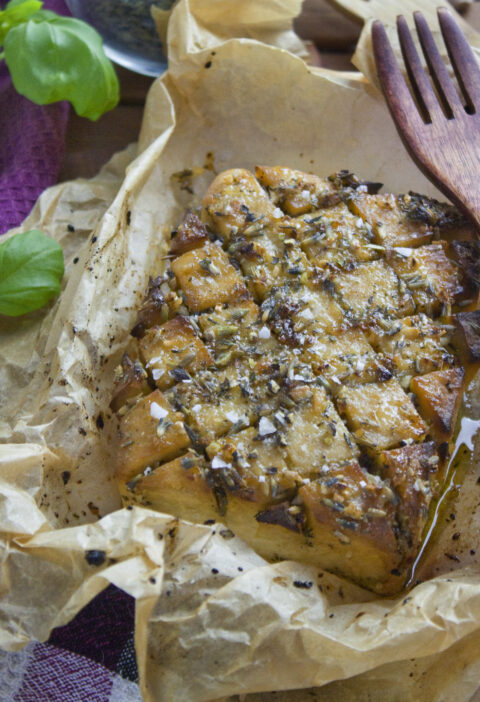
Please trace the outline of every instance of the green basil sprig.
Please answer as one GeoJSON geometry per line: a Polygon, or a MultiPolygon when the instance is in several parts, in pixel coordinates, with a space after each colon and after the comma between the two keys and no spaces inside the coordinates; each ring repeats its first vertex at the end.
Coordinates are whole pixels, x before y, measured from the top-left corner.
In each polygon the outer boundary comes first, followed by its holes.
{"type": "Polygon", "coordinates": [[[18,316],[40,308],[60,292],[60,285],[64,271],[63,251],[59,244],[36,229],[27,232],[16,234],[0,245],[0,314],[11,316],[18,316]]]}
{"type": "Polygon", "coordinates": [[[37,104],[47,104],[63,100],[70,101],[78,115],[95,121],[118,103],[119,97],[118,79],[112,64],[104,52],[102,39],[95,29],[81,20],[60,16],[55,13],[41,9],[43,4],[40,0],[10,0],[5,9],[0,12],[0,46],[4,46],[0,58],[4,58],[9,69],[14,87],[18,92],[37,104]]]}

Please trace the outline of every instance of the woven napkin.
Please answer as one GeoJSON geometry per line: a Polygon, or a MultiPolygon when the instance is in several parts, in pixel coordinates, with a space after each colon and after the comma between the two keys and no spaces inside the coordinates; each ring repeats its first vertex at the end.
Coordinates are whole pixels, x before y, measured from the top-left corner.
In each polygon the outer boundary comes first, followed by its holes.
{"type": "Polygon", "coordinates": [[[20,651],[12,652],[0,651],[0,702],[141,702],[141,695],[137,684],[138,676],[134,646],[134,599],[113,586],[109,586],[86,606],[68,625],[54,630],[48,642],[44,643],[32,642],[20,651]]]}
{"type": "MultiPolygon", "coordinates": [[[[69,109],[68,103],[62,102],[44,106],[36,105],[17,93],[13,87],[6,64],[2,62],[0,66],[0,235],[12,227],[18,226],[29,213],[40,194],[47,187],[56,183],[65,147],[65,138],[69,109]]],[[[44,8],[66,15],[69,14],[63,0],[45,0],[44,8]]],[[[7,0],[0,0],[0,8],[5,7],[7,0]]]]}

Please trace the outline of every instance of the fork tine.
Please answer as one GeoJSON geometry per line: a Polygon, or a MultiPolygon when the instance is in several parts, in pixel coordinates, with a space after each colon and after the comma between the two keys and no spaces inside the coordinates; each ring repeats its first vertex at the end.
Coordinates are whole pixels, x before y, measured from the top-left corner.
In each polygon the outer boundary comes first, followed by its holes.
{"type": "Polygon", "coordinates": [[[449,57],[457,79],[470,111],[473,112],[477,111],[480,106],[480,70],[474,54],[469,44],[460,28],[446,8],[438,8],[438,15],[440,26],[449,57]]]}
{"type": "Polygon", "coordinates": [[[429,78],[426,73],[417,51],[406,20],[404,16],[401,15],[397,17],[397,29],[404,62],[410,82],[421,111],[426,122],[431,122],[431,115],[441,109],[429,78]]]}
{"type": "Polygon", "coordinates": [[[379,20],[375,20],[372,25],[372,38],[375,62],[381,86],[386,98],[386,101],[395,122],[407,121],[414,127],[419,127],[423,122],[417,106],[401,71],[383,25],[379,20]]]}
{"type": "Polygon", "coordinates": [[[427,23],[421,12],[415,11],[414,16],[417,31],[425,58],[433,81],[440,99],[446,112],[447,117],[452,117],[460,112],[464,113],[464,108],[442,58],[439,52],[427,23]]]}

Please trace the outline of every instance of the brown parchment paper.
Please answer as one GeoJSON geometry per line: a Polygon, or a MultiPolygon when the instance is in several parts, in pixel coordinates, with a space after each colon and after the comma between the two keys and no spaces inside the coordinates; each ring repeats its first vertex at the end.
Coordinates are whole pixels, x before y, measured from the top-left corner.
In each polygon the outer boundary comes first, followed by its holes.
{"type": "MultiPolygon", "coordinates": [[[[1,422],[0,427],[0,646],[13,651],[33,639],[45,640],[53,627],[64,624],[110,582],[137,598],[135,635],[142,693],[145,701],[279,700],[283,702],[372,700],[429,702],[472,699],[480,680],[480,603],[478,441],[472,454],[465,448],[468,471],[458,499],[438,516],[442,529],[414,578],[421,581],[399,598],[381,599],[335,576],[292,562],[268,564],[222,525],[194,525],[142,508],[122,509],[111,473],[112,418],[108,409],[113,371],[121,356],[149,275],[158,268],[161,241],[178,221],[187,205],[196,205],[215,172],[234,166],[253,167],[256,163],[285,165],[325,175],[345,167],[398,193],[409,189],[436,194],[404,153],[380,94],[362,75],[311,68],[289,49],[299,43],[287,33],[284,23],[300,11],[300,0],[247,0],[236,4],[241,27],[225,29],[224,2],[179,0],[168,22],[170,70],[154,83],[148,98],[138,146],[119,155],[92,181],[75,181],[45,192],[23,228],[39,226],[63,243],[68,264],[62,295],[50,309],[18,320],[1,320],[0,359],[1,422]],[[258,41],[267,24],[270,35],[277,22],[281,47],[258,41]]],[[[473,379],[468,395],[468,416],[479,419],[478,380],[473,379]]]]}

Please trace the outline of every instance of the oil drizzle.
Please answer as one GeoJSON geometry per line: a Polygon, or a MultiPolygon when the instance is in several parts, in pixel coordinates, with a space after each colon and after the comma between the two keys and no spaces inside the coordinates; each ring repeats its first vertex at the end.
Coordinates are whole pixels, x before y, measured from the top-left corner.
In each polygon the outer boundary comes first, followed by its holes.
{"type": "Polygon", "coordinates": [[[410,576],[406,585],[406,590],[414,585],[417,573],[424,555],[431,542],[433,534],[443,512],[450,500],[460,488],[463,481],[464,473],[470,462],[474,448],[473,438],[480,430],[480,420],[462,416],[460,427],[448,465],[444,483],[444,488],[436,504],[419,552],[412,566],[410,576]]]}

